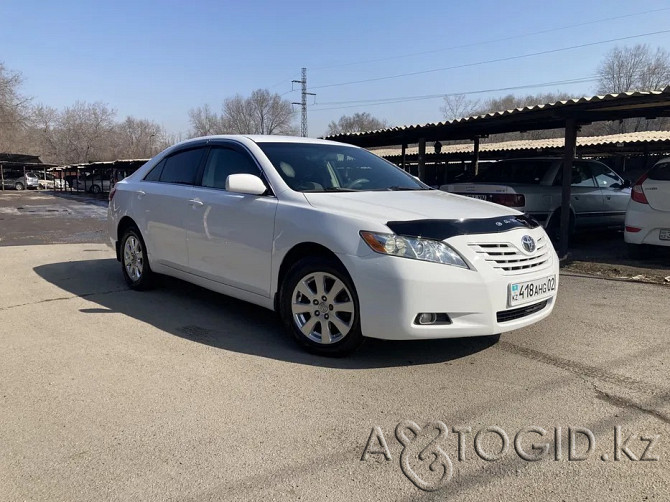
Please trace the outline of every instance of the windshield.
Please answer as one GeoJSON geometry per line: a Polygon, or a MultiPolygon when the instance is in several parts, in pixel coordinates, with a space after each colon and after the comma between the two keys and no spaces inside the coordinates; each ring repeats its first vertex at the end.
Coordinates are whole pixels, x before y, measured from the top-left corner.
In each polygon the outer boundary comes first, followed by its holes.
{"type": "Polygon", "coordinates": [[[553,160],[517,160],[503,161],[490,165],[486,171],[475,177],[475,182],[510,183],[533,184],[540,184],[543,179],[553,164],[553,160]]]}
{"type": "Polygon", "coordinates": [[[365,150],[344,145],[269,142],[258,144],[288,186],[295,191],[308,192],[406,190],[424,190],[428,187],[396,166],[365,150]]]}

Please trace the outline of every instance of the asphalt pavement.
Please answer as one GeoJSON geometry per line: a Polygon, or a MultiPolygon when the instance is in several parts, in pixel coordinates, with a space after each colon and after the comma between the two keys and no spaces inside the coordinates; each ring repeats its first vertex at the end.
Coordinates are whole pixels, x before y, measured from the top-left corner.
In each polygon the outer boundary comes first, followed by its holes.
{"type": "MultiPolygon", "coordinates": [[[[667,500],[670,489],[670,381],[670,287],[563,275],[555,313],[542,323],[495,338],[405,342],[369,341],[350,358],[332,359],[306,354],[282,331],[274,313],[167,277],[151,292],[128,291],[111,250],[98,242],[31,245],[15,232],[14,243],[0,249],[0,500],[616,500],[667,500]]],[[[0,220],[0,238],[10,236],[0,220]]]]}

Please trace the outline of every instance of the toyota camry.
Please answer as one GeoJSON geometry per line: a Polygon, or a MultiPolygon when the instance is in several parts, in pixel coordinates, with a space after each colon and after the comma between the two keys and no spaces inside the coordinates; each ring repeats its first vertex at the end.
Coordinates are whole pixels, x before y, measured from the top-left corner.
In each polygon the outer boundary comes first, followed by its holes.
{"type": "Polygon", "coordinates": [[[427,339],[495,335],[536,323],[552,313],[558,286],[558,259],[546,233],[536,221],[510,208],[432,189],[394,165],[361,148],[330,141],[276,136],[213,136],[184,141],[162,152],[133,174],[115,185],[111,192],[108,217],[109,244],[115,249],[125,280],[132,289],[148,289],[155,274],[165,274],[277,311],[288,332],[307,349],[324,355],[342,355],[352,351],[367,337],[390,339],[427,339]]]}

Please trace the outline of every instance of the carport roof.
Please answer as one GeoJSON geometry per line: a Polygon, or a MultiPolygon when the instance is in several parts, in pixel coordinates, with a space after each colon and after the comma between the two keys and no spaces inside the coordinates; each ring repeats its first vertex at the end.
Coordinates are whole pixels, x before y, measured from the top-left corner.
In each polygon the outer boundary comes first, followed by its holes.
{"type": "MultiPolygon", "coordinates": [[[[577,137],[577,150],[587,150],[595,152],[600,150],[605,151],[617,150],[629,151],[631,146],[654,145],[660,145],[662,150],[670,151],[670,131],[642,131],[638,132],[610,135],[577,137]]],[[[520,151],[535,152],[546,150],[562,149],[564,145],[564,138],[555,138],[528,140],[520,140],[486,143],[482,142],[479,149],[480,155],[484,157],[486,153],[496,153],[520,151]]],[[[436,154],[426,151],[427,155],[454,156],[473,153],[474,149],[472,143],[461,143],[463,144],[442,145],[441,154],[436,154]]],[[[388,158],[399,157],[403,154],[401,147],[370,149],[374,154],[388,158]]],[[[411,146],[406,149],[406,156],[418,155],[418,146],[411,146]]]]}
{"type": "Polygon", "coordinates": [[[644,91],[637,91],[578,98],[490,113],[442,122],[395,127],[373,131],[334,135],[325,139],[345,142],[365,147],[386,146],[416,143],[422,138],[428,141],[463,139],[470,139],[497,133],[563,128],[567,119],[573,119],[582,124],[635,117],[655,118],[670,115],[670,85],[662,90],[644,91]]]}

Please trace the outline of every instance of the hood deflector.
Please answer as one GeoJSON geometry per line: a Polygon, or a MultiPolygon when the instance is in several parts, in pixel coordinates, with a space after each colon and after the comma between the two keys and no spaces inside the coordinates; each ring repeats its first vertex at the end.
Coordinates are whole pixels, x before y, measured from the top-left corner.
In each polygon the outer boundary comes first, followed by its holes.
{"type": "Polygon", "coordinates": [[[395,234],[410,237],[421,237],[440,241],[452,237],[460,235],[499,233],[519,228],[537,228],[540,224],[535,220],[525,215],[513,215],[499,217],[479,219],[450,220],[442,219],[428,219],[405,221],[391,221],[386,224],[395,234]]]}

